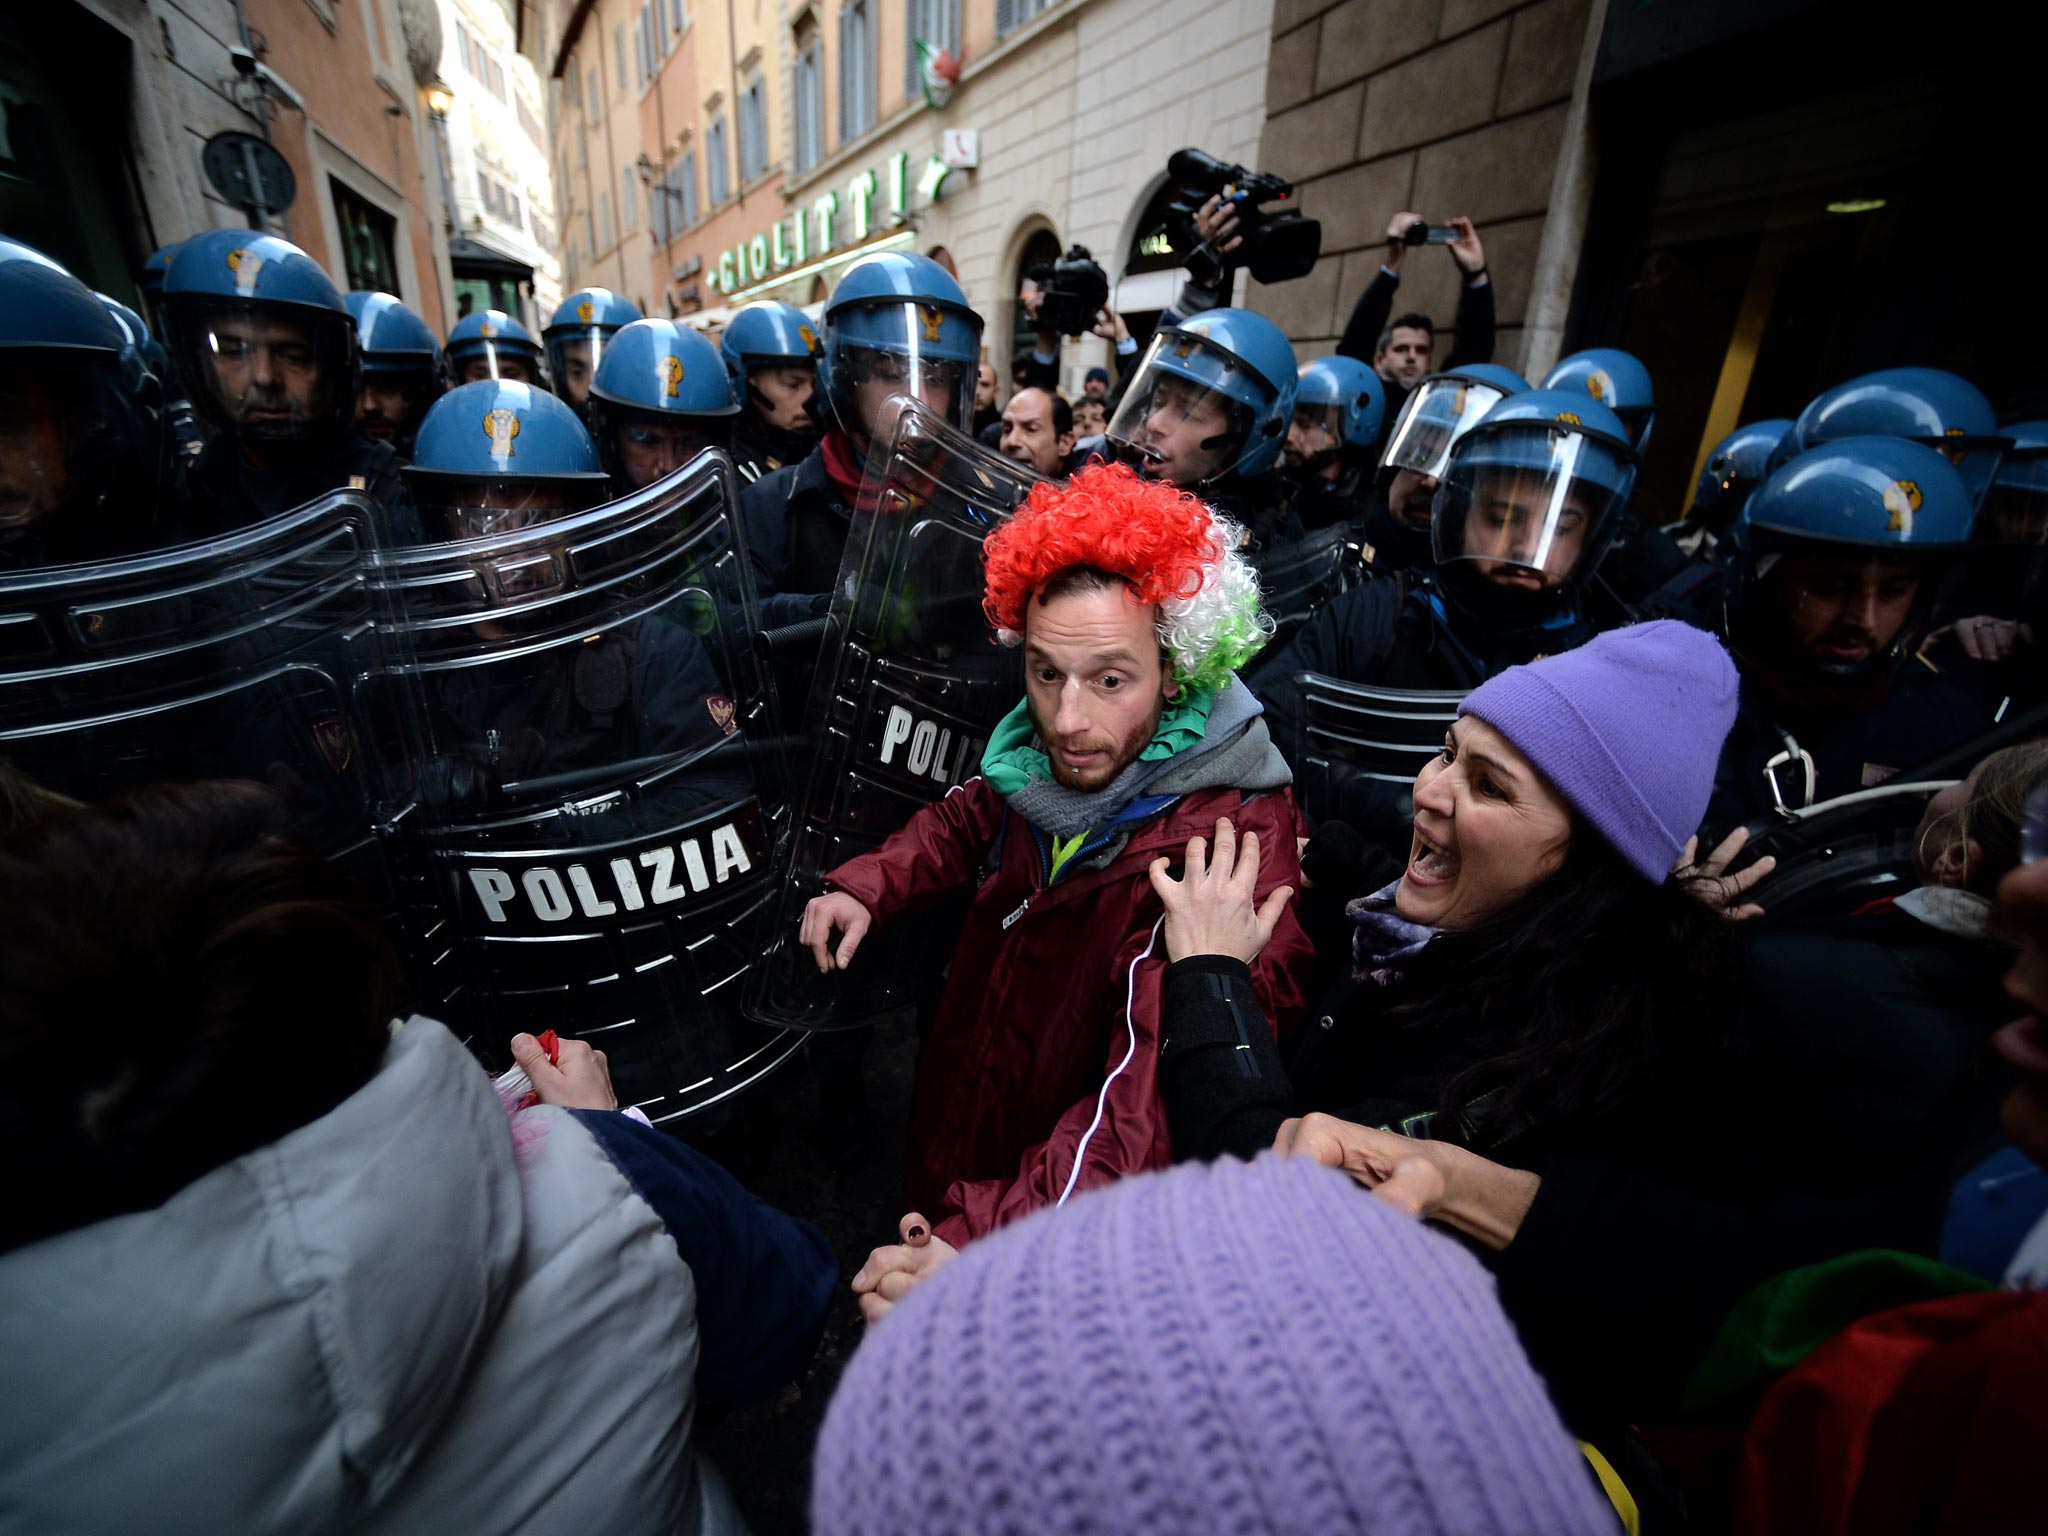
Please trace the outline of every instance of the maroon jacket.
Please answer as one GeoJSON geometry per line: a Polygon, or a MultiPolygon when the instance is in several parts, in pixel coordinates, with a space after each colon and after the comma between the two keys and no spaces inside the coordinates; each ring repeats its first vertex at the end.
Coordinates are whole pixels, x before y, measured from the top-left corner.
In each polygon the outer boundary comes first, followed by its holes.
{"type": "MultiPolygon", "coordinates": [[[[1163,854],[1180,863],[1190,836],[1212,837],[1219,816],[1260,837],[1259,899],[1281,884],[1301,888],[1296,839],[1301,823],[1290,791],[1195,790],[1142,818],[1119,821],[1130,839],[1105,868],[1084,868],[1085,847],[1049,885],[1046,840],[978,776],[922,810],[882,845],[830,872],[829,884],[863,902],[879,925],[932,904],[994,862],[971,902],[937,1019],[922,1057],[914,1097],[905,1183],[913,1206],[933,1218],[935,1233],[956,1245],[1079,1190],[1170,1163],[1173,1154],[1157,1082],[1164,949],[1161,906],[1149,883],[1148,866],[1163,854]]],[[[1260,1001],[1282,1036],[1291,1034],[1307,1007],[1300,985],[1312,953],[1291,907],[1251,970],[1260,1001]]]]}

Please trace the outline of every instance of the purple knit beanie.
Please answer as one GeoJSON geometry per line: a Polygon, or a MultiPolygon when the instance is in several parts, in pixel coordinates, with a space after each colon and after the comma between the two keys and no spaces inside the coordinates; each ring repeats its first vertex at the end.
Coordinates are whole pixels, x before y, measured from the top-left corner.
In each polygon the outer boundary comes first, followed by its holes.
{"type": "Polygon", "coordinates": [[[1283,1533],[1611,1533],[1615,1522],[1498,1306],[1489,1275],[1457,1244],[1375,1200],[1338,1172],[1301,1160],[1266,1156],[1251,1164],[1228,1160],[1131,1178],[975,1242],[872,1329],[841,1380],[819,1437],[811,1502],[813,1536],[1114,1533],[1118,1536],[1283,1533]]]}
{"type": "Polygon", "coordinates": [[[1737,714],[1737,673],[1720,641],[1699,629],[1674,621],[1653,621],[1601,634],[1580,648],[1500,672],[1471,693],[1459,709],[1494,726],[1542,772],[1576,811],[1649,881],[1661,885],[1707,811],[1721,748],[1737,714]]]}

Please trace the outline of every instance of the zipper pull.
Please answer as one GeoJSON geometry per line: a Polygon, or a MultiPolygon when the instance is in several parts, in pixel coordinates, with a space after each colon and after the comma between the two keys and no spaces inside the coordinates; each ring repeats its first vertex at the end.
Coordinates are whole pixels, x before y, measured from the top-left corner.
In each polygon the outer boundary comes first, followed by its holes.
{"type": "Polygon", "coordinates": [[[1006,932],[1018,921],[1024,916],[1030,904],[1030,898],[1027,897],[1016,909],[1003,920],[1001,927],[1002,931],[1006,932]]]}

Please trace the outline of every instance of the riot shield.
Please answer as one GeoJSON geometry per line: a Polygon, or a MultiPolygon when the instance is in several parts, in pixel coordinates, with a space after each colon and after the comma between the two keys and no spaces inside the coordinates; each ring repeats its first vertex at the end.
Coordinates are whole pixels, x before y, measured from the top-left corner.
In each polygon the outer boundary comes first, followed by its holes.
{"type": "Polygon", "coordinates": [[[1394,850],[1406,848],[1412,811],[1411,787],[1418,772],[1439,751],[1465,694],[1455,691],[1406,691],[1350,682],[1311,672],[1295,675],[1299,704],[1293,760],[1296,792],[1313,822],[1336,818],[1352,825],[1369,841],[1394,850]]]}
{"type": "Polygon", "coordinates": [[[1264,607],[1276,622],[1275,644],[1281,643],[1314,612],[1364,578],[1363,549],[1353,528],[1347,524],[1334,524],[1268,550],[1256,558],[1264,607]]]}
{"type": "Polygon", "coordinates": [[[749,645],[756,621],[730,460],[707,452],[673,475],[621,500],[475,537],[393,551],[379,566],[394,633],[394,666],[366,683],[362,709],[407,878],[406,922],[427,965],[432,1005],[494,1066],[514,1033],[554,1028],[604,1049],[618,1096],[658,1121],[699,1112],[726,1099],[789,1058],[803,1037],[743,1021],[736,1006],[787,817],[775,703],[749,645]]]}
{"type": "Polygon", "coordinates": [[[989,733],[1023,695],[1020,655],[997,646],[983,612],[982,539],[1020,504],[1041,477],[958,432],[921,406],[912,405],[872,452],[837,583],[805,734],[812,762],[796,818],[790,865],[760,965],[749,979],[745,1007],[752,1018],[811,1030],[858,1026],[915,1001],[936,985],[951,950],[944,916],[906,917],[869,936],[851,969],[822,976],[796,939],[805,903],[825,889],[823,875],[897,831],[913,813],[977,774],[989,733]]]}
{"type": "Polygon", "coordinates": [[[350,707],[352,682],[378,665],[381,638],[373,617],[370,541],[378,514],[361,492],[340,491],[232,534],[120,560],[0,572],[0,759],[33,786],[86,802],[155,782],[235,778],[266,784],[283,799],[293,832],[338,861],[379,894],[389,896],[371,814],[371,789],[350,707]]]}

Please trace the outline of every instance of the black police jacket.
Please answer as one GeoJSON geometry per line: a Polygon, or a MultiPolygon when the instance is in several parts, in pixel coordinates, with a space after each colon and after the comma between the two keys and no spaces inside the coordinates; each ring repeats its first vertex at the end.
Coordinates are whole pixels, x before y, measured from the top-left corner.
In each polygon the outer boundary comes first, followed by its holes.
{"type": "Polygon", "coordinates": [[[743,483],[752,484],[772,472],[799,462],[817,447],[818,434],[772,431],[760,425],[751,410],[745,410],[734,422],[730,452],[743,483]]]}
{"type": "Polygon", "coordinates": [[[389,443],[373,442],[351,429],[330,452],[276,470],[252,465],[229,436],[216,436],[187,471],[186,524],[191,538],[210,537],[254,525],[340,489],[362,490],[387,514],[386,541],[398,543],[417,542],[418,530],[399,477],[403,461],[389,443]]]}
{"type": "Polygon", "coordinates": [[[1794,711],[1777,702],[1747,668],[1741,682],[1737,719],[1723,747],[1707,819],[1710,830],[1720,832],[1772,815],[1776,807],[1766,766],[1780,759],[1774,772],[1789,810],[1879,784],[1956,748],[1988,729],[1992,723],[1980,704],[1928,663],[1916,657],[1904,662],[1881,697],[1864,709],[1840,712],[1794,711]],[[1813,760],[1815,784],[1811,802],[1806,801],[1802,751],[1813,760]]]}
{"type": "Polygon", "coordinates": [[[741,508],[757,590],[763,598],[783,593],[814,594],[831,592],[836,582],[851,524],[851,514],[827,472],[821,447],[798,463],[771,471],[743,490],[741,508]]]}

